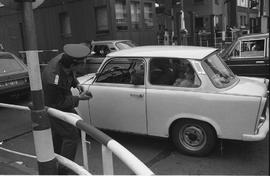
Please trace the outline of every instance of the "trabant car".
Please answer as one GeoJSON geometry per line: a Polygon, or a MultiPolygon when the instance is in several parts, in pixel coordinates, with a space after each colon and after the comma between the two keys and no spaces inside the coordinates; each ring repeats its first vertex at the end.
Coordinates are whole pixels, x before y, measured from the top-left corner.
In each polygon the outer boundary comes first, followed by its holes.
{"type": "MultiPolygon", "coordinates": [[[[169,137],[180,151],[190,155],[201,156],[209,154],[217,142],[217,138],[250,141],[256,141],[264,139],[269,129],[269,102],[267,88],[269,79],[236,76],[218,55],[218,51],[214,48],[183,46],[142,46],[110,53],[103,62],[97,73],[79,77],[80,82],[86,90],[91,91],[93,98],[88,101],[81,101],[79,107],[82,117],[90,124],[98,128],[123,132],[162,137],[169,137]]],[[[73,95],[79,94],[74,88],[73,95]]]]}
{"type": "Polygon", "coordinates": [[[221,56],[234,73],[240,76],[264,77],[269,79],[269,33],[262,34],[251,34],[242,36],[238,38],[226,49],[221,53],[221,56]]]}

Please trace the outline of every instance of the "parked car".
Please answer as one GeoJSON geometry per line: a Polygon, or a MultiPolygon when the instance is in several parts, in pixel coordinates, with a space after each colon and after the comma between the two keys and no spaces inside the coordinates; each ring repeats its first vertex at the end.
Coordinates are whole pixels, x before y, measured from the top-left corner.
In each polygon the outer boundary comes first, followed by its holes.
{"type": "Polygon", "coordinates": [[[79,76],[84,75],[88,73],[92,73],[96,72],[106,55],[112,52],[124,49],[135,47],[136,45],[135,43],[129,40],[107,40],[105,41],[92,41],[91,44],[91,55],[88,56],[86,60],[86,62],[84,66],[78,74],[79,76]]]}
{"type": "Polygon", "coordinates": [[[235,74],[243,76],[265,77],[269,79],[269,33],[264,33],[266,34],[253,34],[247,35],[240,37],[233,42],[230,46],[221,53],[221,56],[229,66],[235,74]]]}
{"type": "MultiPolygon", "coordinates": [[[[92,91],[93,96],[92,100],[80,102],[79,109],[85,121],[97,128],[146,135],[164,137],[170,137],[178,149],[187,154],[199,156],[207,155],[216,144],[218,138],[248,141],[256,141],[264,139],[269,129],[269,101],[267,87],[269,83],[269,79],[236,76],[227,66],[219,56],[217,50],[213,48],[184,46],[144,46],[123,50],[108,54],[96,74],[89,74],[78,78],[86,90],[92,91]]],[[[73,89],[73,95],[78,94],[78,90],[73,89]]]]}
{"type": "Polygon", "coordinates": [[[27,66],[18,58],[13,54],[9,52],[0,52],[0,102],[4,101],[7,98],[11,96],[24,95],[28,95],[30,92],[30,86],[28,73],[27,66]]]}

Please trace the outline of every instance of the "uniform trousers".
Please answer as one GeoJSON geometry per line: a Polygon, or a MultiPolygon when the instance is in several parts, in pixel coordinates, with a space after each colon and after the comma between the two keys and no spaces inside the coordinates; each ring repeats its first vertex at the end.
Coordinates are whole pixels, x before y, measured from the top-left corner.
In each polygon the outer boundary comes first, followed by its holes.
{"type": "MultiPolygon", "coordinates": [[[[50,117],[50,121],[53,139],[54,152],[69,159],[69,160],[74,161],[76,154],[78,144],[80,140],[80,133],[78,129],[72,125],[68,123],[54,117],[50,117]]],[[[59,174],[66,174],[66,172],[69,172],[63,167],[59,167],[59,174]]],[[[72,110],[73,113],[77,112],[74,110],[75,111],[72,110]]]]}

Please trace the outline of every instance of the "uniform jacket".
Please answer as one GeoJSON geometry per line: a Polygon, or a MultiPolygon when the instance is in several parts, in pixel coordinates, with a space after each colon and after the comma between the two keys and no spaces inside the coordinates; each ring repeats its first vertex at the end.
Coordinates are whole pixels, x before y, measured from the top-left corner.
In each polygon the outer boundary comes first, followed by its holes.
{"type": "Polygon", "coordinates": [[[60,54],[48,62],[48,65],[47,65],[42,73],[42,81],[44,93],[45,105],[49,107],[55,108],[60,110],[68,112],[72,112],[73,109],[78,106],[79,102],[79,97],[77,96],[73,96],[71,92],[71,87],[76,87],[79,82],[78,81],[75,76],[75,72],[71,72],[68,76],[63,70],[63,67],[59,62],[63,54],[60,54]]]}

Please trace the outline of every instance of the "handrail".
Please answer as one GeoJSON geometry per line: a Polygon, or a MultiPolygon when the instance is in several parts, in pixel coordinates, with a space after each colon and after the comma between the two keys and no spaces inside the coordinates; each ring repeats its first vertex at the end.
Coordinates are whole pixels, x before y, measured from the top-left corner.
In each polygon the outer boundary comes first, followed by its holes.
{"type": "Polygon", "coordinates": [[[91,176],[92,174],[90,173],[82,167],[76,163],[60,155],[56,154],[56,158],[59,163],[66,167],[71,169],[73,171],[80,175],[86,175],[91,176]]]}
{"type": "MultiPolygon", "coordinates": [[[[84,131],[93,138],[100,143],[105,146],[110,150],[123,162],[136,174],[139,175],[153,175],[154,173],[146,166],[135,156],[124,147],[116,141],[101,131],[94,127],[84,122],[80,116],[76,114],[64,112],[53,108],[47,108],[47,110],[48,114],[52,116],[62,120],[84,131]]],[[[0,106],[10,108],[21,110],[31,110],[27,107],[18,105],[14,105],[2,103],[0,103],[0,106]]]]}
{"type": "Polygon", "coordinates": [[[62,112],[62,111],[52,108],[48,108],[48,113],[53,116],[65,121],[71,124],[84,131],[89,135],[95,139],[95,140],[104,145],[109,149],[121,160],[136,174],[139,175],[153,175],[153,172],[146,166],[136,157],[130,152],[120,144],[104,133],[96,128],[90,125],[85,123],[78,115],[71,113],[62,112]]]}
{"type": "MultiPolygon", "coordinates": [[[[55,154],[56,158],[57,161],[64,166],[69,168],[70,169],[74,172],[80,175],[86,175],[90,176],[93,174],[91,174],[86,170],[82,167],[76,163],[72,161],[67,158],[60,156],[62,155],[55,154]]],[[[19,152],[2,147],[0,147],[0,151],[1,150],[11,153],[27,157],[32,158],[38,159],[37,158],[37,157],[33,155],[28,154],[19,152]]]]}

